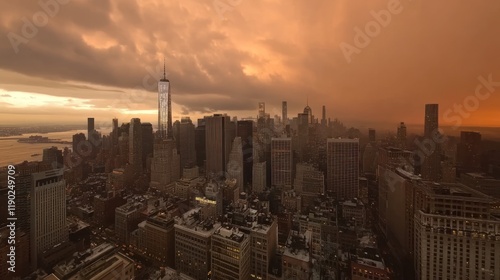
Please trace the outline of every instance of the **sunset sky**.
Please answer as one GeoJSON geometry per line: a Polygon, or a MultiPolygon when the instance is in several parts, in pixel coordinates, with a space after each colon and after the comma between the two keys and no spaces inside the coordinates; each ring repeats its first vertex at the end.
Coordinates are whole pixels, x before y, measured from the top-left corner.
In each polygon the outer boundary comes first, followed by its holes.
{"type": "Polygon", "coordinates": [[[95,117],[97,122],[109,122],[115,116],[123,123],[133,117],[156,124],[157,116],[156,83],[163,71],[163,57],[166,62],[167,76],[171,82],[174,119],[189,115],[194,121],[205,114],[222,113],[240,117],[257,116],[258,102],[266,102],[267,113],[281,115],[281,101],[288,101],[289,118],[295,116],[309,103],[315,116],[321,117],[321,106],[326,105],[328,117],[339,119],[349,126],[396,127],[398,123],[421,124],[424,119],[424,103],[440,103],[440,124],[453,125],[458,115],[463,126],[500,126],[500,0],[466,1],[372,0],[368,1],[336,0],[184,0],[180,1],[166,0],[40,0],[41,3],[53,3],[45,9],[36,1],[0,1],[0,117],[3,125],[34,123],[84,124],[89,116],[95,117]],[[365,35],[367,26],[372,35],[362,46],[355,38],[361,29],[365,35]],[[469,102],[462,116],[452,111],[465,102],[469,102]],[[356,52],[346,57],[341,46],[356,48],[356,52]],[[26,27],[35,21],[36,32],[26,27]],[[381,24],[376,22],[376,17],[387,20],[381,24]],[[481,98],[474,97],[478,86],[481,98]],[[489,90],[485,83],[489,79],[489,90]]]}

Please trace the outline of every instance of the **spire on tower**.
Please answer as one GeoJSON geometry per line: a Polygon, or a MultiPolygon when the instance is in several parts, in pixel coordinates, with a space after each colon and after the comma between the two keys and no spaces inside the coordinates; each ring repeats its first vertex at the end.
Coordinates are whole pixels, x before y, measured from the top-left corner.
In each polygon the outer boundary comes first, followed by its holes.
{"type": "Polygon", "coordinates": [[[166,80],[166,73],[165,60],[165,56],[164,59],[164,68],[163,79],[166,80]]]}

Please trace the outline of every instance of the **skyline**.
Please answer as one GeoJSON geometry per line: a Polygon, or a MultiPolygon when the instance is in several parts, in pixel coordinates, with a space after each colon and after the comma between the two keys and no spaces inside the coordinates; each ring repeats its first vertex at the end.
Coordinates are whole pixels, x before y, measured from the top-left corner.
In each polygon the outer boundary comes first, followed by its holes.
{"type": "MultiPolygon", "coordinates": [[[[402,120],[408,125],[422,125],[424,104],[436,103],[440,105],[440,124],[444,126],[455,125],[457,116],[461,117],[461,126],[499,127],[500,116],[495,109],[500,105],[497,90],[500,79],[499,58],[493,54],[500,45],[496,12],[500,10],[500,3],[463,3],[451,5],[444,3],[424,3],[420,1],[374,1],[360,7],[352,3],[323,1],[314,5],[304,3],[282,4],[275,1],[250,2],[240,1],[225,10],[218,9],[220,1],[201,3],[190,1],[179,3],[156,1],[136,3],[121,3],[113,1],[97,1],[92,5],[74,0],[59,5],[57,9],[27,42],[13,45],[9,36],[0,41],[0,53],[6,58],[0,66],[0,115],[6,124],[16,125],[42,122],[58,124],[77,123],[91,114],[98,120],[116,118],[126,120],[137,117],[155,124],[157,104],[156,83],[162,76],[164,55],[167,63],[167,78],[172,82],[173,120],[189,115],[193,121],[203,116],[221,113],[241,117],[255,116],[259,102],[264,101],[271,116],[281,115],[281,101],[288,101],[289,118],[301,112],[308,102],[316,117],[321,117],[321,106],[325,104],[327,117],[337,118],[348,126],[395,128],[402,120]],[[357,35],[373,22],[378,23],[379,32],[369,38],[366,46],[358,44],[357,35]],[[465,116],[457,113],[455,105],[469,106],[465,116]],[[345,56],[345,45],[354,47],[358,52],[345,56]],[[473,98],[479,86],[481,97],[475,105],[473,98]],[[129,102],[110,107],[116,99],[124,99],[129,102]],[[451,19],[445,23],[440,20],[444,17],[451,19]],[[91,22],[87,18],[98,18],[91,22]]],[[[45,11],[42,6],[17,3],[1,9],[8,12],[0,24],[3,33],[22,35],[24,25],[38,12],[45,11]]]]}

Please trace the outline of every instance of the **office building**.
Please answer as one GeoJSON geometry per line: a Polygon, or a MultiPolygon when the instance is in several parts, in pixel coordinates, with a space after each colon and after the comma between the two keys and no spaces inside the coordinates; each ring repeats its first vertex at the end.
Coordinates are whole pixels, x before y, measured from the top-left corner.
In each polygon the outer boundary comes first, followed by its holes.
{"type": "Polygon", "coordinates": [[[66,182],[63,178],[64,172],[63,168],[50,170],[32,174],[32,187],[30,192],[31,202],[30,228],[31,260],[34,269],[37,267],[37,260],[43,251],[49,249],[58,244],[68,240],[68,231],[66,225],[66,182]]]}
{"type": "Polygon", "coordinates": [[[258,118],[264,118],[266,117],[265,104],[264,102],[259,102],[258,105],[258,118]]]}
{"type": "Polygon", "coordinates": [[[407,143],[407,130],[406,126],[404,122],[401,122],[398,128],[397,129],[397,146],[402,149],[406,149],[407,143]]]}
{"type": "Polygon", "coordinates": [[[457,171],[460,174],[466,172],[475,172],[480,171],[481,167],[481,134],[477,132],[463,131],[461,133],[460,141],[457,146],[457,153],[456,157],[457,171]]]}
{"type": "Polygon", "coordinates": [[[349,200],[358,196],[359,180],[359,139],[327,139],[327,191],[334,193],[338,199],[349,200]]]}
{"type": "Polygon", "coordinates": [[[138,225],[138,231],[140,243],[138,247],[142,254],[157,264],[162,265],[166,265],[170,267],[174,267],[175,263],[174,240],[175,242],[174,225],[174,218],[171,213],[170,213],[163,210],[139,223],[138,225]]]}
{"type": "Polygon", "coordinates": [[[254,122],[249,120],[242,120],[237,122],[237,132],[236,136],[241,137],[243,153],[243,185],[246,186],[252,182],[252,175],[253,153],[253,130],[254,122]]]}
{"type": "Polygon", "coordinates": [[[222,175],[226,170],[226,165],[229,160],[229,156],[231,149],[232,143],[236,134],[234,123],[230,122],[230,117],[226,115],[216,114],[205,118],[205,130],[206,134],[205,138],[206,148],[206,170],[207,174],[215,174],[222,175]]]}
{"type": "Polygon", "coordinates": [[[211,242],[212,264],[212,279],[235,279],[246,280],[250,279],[250,273],[251,265],[250,261],[251,256],[250,239],[248,235],[231,226],[221,226],[214,231],[211,242]]]}
{"type": "Polygon", "coordinates": [[[195,127],[190,118],[188,117],[182,117],[179,126],[179,150],[180,156],[181,168],[192,167],[196,165],[196,160],[195,137],[195,127]]]}
{"type": "Polygon", "coordinates": [[[281,138],[271,138],[271,185],[283,188],[291,189],[293,181],[293,160],[292,139],[283,137],[281,138]]]}
{"type": "Polygon", "coordinates": [[[163,140],[159,139],[154,142],[153,157],[151,163],[151,176],[150,187],[160,190],[166,190],[168,185],[174,182],[180,178],[180,157],[175,146],[175,141],[171,139],[163,140]]]}
{"type": "Polygon", "coordinates": [[[205,126],[205,119],[198,119],[197,128],[196,126],[195,133],[195,142],[196,158],[196,162],[199,167],[204,169],[205,167],[206,153],[206,146],[205,139],[206,135],[205,126]]]}
{"type": "Polygon", "coordinates": [[[415,189],[415,209],[414,224],[415,228],[414,265],[417,279],[479,279],[496,280],[500,275],[500,223],[498,212],[499,206],[498,202],[488,196],[460,184],[436,184],[432,182],[424,182],[415,189]]]}
{"type": "Polygon", "coordinates": [[[283,279],[291,279],[295,280],[304,279],[310,279],[312,272],[310,249],[311,235],[311,231],[307,230],[302,234],[296,231],[291,231],[287,240],[282,257],[283,279]]]}
{"type": "Polygon", "coordinates": [[[148,158],[152,157],[153,155],[153,142],[154,144],[153,128],[152,124],[148,122],[149,123],[141,123],[142,149],[142,164],[143,168],[148,169],[151,167],[148,168],[148,158]]]}
{"type": "Polygon", "coordinates": [[[243,154],[241,138],[239,137],[235,137],[232,146],[231,152],[229,156],[229,160],[226,166],[227,170],[226,170],[228,178],[236,180],[236,187],[242,190],[244,186],[243,181],[243,154]]]}
{"type": "Polygon", "coordinates": [[[206,279],[211,269],[211,244],[212,236],[215,230],[220,227],[220,224],[215,224],[209,220],[200,219],[195,213],[198,210],[194,209],[184,214],[182,219],[175,226],[175,266],[178,271],[196,279],[206,279]]]}
{"type": "Polygon", "coordinates": [[[266,166],[266,162],[255,162],[254,164],[253,162],[252,177],[252,192],[256,193],[260,193],[265,191],[267,188],[266,166]]]}
{"type": "Polygon", "coordinates": [[[63,166],[63,159],[62,150],[60,150],[56,147],[54,146],[50,148],[43,149],[43,154],[42,161],[48,164],[54,169],[62,168],[63,166]]]}
{"type": "Polygon", "coordinates": [[[129,135],[129,157],[128,161],[131,166],[132,173],[134,178],[136,178],[142,173],[143,167],[143,161],[142,156],[143,158],[142,147],[142,128],[141,123],[139,118],[134,118],[130,120],[129,135]]]}
{"type": "Polygon", "coordinates": [[[422,179],[427,180],[438,182],[442,179],[441,162],[441,150],[439,141],[440,137],[438,122],[438,104],[426,104],[425,109],[424,137],[423,141],[432,143],[434,144],[426,148],[426,151],[422,151],[420,161],[422,165],[421,169],[422,179]]]}
{"type": "Polygon", "coordinates": [[[95,125],[95,119],[89,117],[87,123],[88,129],[87,127],[88,132],[87,137],[89,140],[92,134],[95,129],[94,123],[95,125]]]}
{"type": "Polygon", "coordinates": [[[285,126],[288,124],[287,107],[287,101],[282,101],[282,121],[285,126]]]}
{"type": "Polygon", "coordinates": [[[142,221],[143,216],[141,213],[146,209],[147,205],[136,201],[130,201],[125,204],[116,208],[115,211],[115,232],[117,239],[126,244],[129,244],[130,240],[130,236],[133,231],[138,228],[138,223],[142,221]]]}
{"type": "Polygon", "coordinates": [[[170,85],[170,81],[166,78],[165,63],[163,76],[158,83],[158,128],[157,137],[160,139],[173,139],[172,117],[171,98],[170,85]]]}

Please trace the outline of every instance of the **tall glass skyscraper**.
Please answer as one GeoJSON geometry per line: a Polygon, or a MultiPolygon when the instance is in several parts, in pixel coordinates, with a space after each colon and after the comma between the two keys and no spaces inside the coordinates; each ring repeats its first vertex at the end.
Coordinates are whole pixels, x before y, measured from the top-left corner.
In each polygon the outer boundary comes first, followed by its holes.
{"type": "Polygon", "coordinates": [[[172,138],[173,133],[172,128],[172,117],[171,106],[170,83],[166,77],[165,64],[164,69],[163,78],[159,81],[158,86],[158,137],[161,139],[168,139],[172,138]]]}

